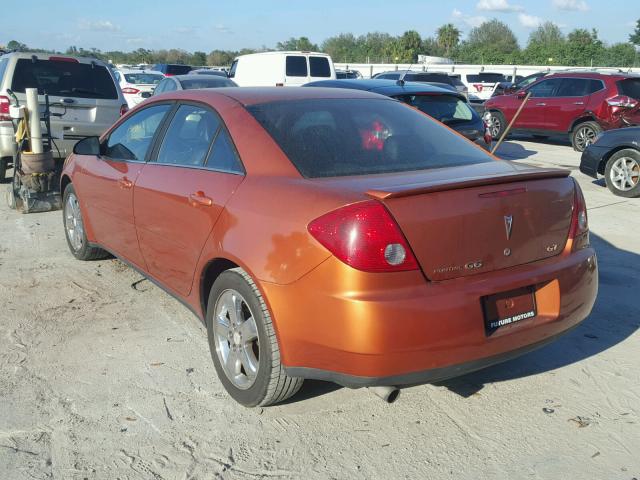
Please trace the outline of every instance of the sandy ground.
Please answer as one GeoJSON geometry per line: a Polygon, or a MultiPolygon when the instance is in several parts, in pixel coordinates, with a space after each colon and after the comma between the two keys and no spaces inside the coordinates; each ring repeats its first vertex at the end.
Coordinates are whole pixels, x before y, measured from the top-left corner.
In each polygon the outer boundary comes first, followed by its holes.
{"type": "Polygon", "coordinates": [[[510,141],[500,151],[509,159],[571,168],[585,191],[594,243],[599,255],[601,287],[594,313],[580,327],[556,343],[514,361],[436,386],[427,385],[405,389],[396,403],[387,405],[366,390],[350,390],[320,382],[310,382],[288,404],[249,411],[229,399],[216,378],[203,327],[183,306],[146,280],[133,289],[131,284],[142,277],[116,260],[77,262],[67,251],[59,212],[20,215],[0,205],[0,479],[228,479],[283,478],[562,479],[640,479],[640,313],[638,297],[640,293],[640,199],[627,200],[612,196],[602,184],[578,173],[579,155],[563,144],[510,141]]]}

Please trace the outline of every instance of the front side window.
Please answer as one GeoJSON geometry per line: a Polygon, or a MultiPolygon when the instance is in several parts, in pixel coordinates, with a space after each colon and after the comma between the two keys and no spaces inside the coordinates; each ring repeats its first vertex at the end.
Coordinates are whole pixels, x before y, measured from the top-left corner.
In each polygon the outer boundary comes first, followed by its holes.
{"type": "Polygon", "coordinates": [[[307,178],[362,175],[420,170],[488,162],[493,158],[466,142],[441,124],[399,102],[387,99],[305,99],[251,105],[246,108],[271,136],[302,175],[307,178]]]}
{"type": "Polygon", "coordinates": [[[331,71],[328,59],[325,57],[319,57],[309,56],[310,76],[313,77],[322,77],[327,78],[331,77],[331,71]]]}
{"type": "Polygon", "coordinates": [[[534,98],[539,98],[543,97],[545,98],[554,96],[557,89],[558,89],[561,79],[557,78],[552,79],[544,80],[530,87],[529,90],[534,98]]]}
{"type": "Polygon", "coordinates": [[[171,107],[169,104],[148,107],[141,111],[136,113],[126,120],[113,131],[110,135],[105,148],[105,156],[116,160],[137,161],[144,161],[156,131],[167,112],[171,107]]]}
{"type": "Polygon", "coordinates": [[[218,118],[214,113],[204,107],[193,105],[182,105],[177,110],[167,130],[158,154],[157,163],[186,166],[202,166],[212,141],[220,125],[218,118]]]}
{"type": "Polygon", "coordinates": [[[286,76],[297,77],[307,77],[307,61],[305,56],[286,56],[286,76]]]}

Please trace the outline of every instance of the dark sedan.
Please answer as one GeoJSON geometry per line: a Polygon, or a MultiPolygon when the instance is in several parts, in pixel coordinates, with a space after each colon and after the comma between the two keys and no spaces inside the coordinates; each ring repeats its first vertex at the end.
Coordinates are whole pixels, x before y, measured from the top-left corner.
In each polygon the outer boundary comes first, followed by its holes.
{"type": "Polygon", "coordinates": [[[393,80],[373,79],[369,80],[331,80],[312,82],[303,86],[355,89],[368,91],[394,98],[416,108],[448,126],[475,143],[488,150],[491,146],[491,137],[483,120],[467,102],[464,95],[453,91],[417,82],[401,82],[393,80]]]}
{"type": "Polygon", "coordinates": [[[604,176],[607,187],[616,195],[627,198],[640,197],[640,126],[605,131],[597,136],[594,141],[583,153],[581,159],[580,172],[598,179],[599,174],[604,176]]]}

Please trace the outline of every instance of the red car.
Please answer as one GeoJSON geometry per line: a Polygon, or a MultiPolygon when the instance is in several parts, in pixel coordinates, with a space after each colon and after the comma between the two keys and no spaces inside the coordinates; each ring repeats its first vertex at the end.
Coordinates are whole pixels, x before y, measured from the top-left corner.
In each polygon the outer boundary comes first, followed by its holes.
{"type": "Polygon", "coordinates": [[[514,132],[529,133],[542,138],[554,135],[569,135],[575,150],[582,151],[591,144],[597,135],[602,131],[640,123],[640,77],[633,74],[592,72],[566,72],[546,75],[531,85],[513,94],[493,97],[485,102],[485,118],[495,139],[500,137],[529,92],[531,96],[512,128],[514,132]]]}
{"type": "Polygon", "coordinates": [[[153,97],[128,113],[102,137],[82,140],[66,162],[61,181],[64,198],[63,223],[70,250],[81,261],[114,254],[175,296],[206,323],[213,360],[220,380],[233,398],[247,406],[273,404],[295,394],[305,378],[330,380],[349,387],[402,385],[440,380],[507,360],[553,340],[582,321],[592,309],[598,285],[596,255],[590,246],[585,203],[578,184],[564,170],[542,169],[500,161],[434,119],[389,97],[354,89],[228,88],[174,92],[153,97]]]}

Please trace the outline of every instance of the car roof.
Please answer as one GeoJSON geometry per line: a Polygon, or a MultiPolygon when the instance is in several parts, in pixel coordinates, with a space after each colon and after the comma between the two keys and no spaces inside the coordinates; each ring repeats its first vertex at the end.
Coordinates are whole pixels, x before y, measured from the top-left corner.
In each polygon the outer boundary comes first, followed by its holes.
{"type": "Polygon", "coordinates": [[[15,57],[21,59],[31,59],[34,57],[39,60],[62,59],[64,62],[64,59],[71,59],[76,60],[81,63],[89,64],[93,62],[102,66],[107,66],[106,62],[95,58],[89,57],[85,57],[62,54],[49,53],[35,52],[9,52],[2,56],[15,57]]]}
{"type": "Polygon", "coordinates": [[[395,70],[380,72],[375,75],[402,73],[410,74],[431,74],[451,76],[456,76],[460,74],[456,73],[453,73],[441,71],[434,71],[428,70],[430,71],[414,70],[405,70],[399,69],[401,70],[395,70]]]}
{"type": "Polygon", "coordinates": [[[556,78],[585,78],[592,79],[615,78],[639,78],[638,74],[622,72],[598,72],[586,70],[584,71],[572,70],[574,71],[567,71],[553,72],[545,76],[549,78],[555,77],[556,78]]]}
{"type": "Polygon", "coordinates": [[[313,99],[388,99],[388,97],[369,92],[350,89],[326,88],[311,87],[307,88],[281,87],[223,87],[214,89],[195,89],[169,92],[161,94],[156,98],[165,100],[170,99],[192,100],[205,102],[212,101],[221,96],[226,97],[246,106],[282,101],[313,99]]]}
{"type": "Polygon", "coordinates": [[[368,80],[356,79],[338,79],[336,80],[328,80],[312,82],[304,86],[307,87],[320,87],[339,88],[363,90],[390,96],[405,94],[417,94],[421,93],[454,95],[461,97],[457,93],[451,90],[419,82],[404,82],[404,84],[399,84],[397,80],[381,79],[372,79],[368,80]]]}
{"type": "Polygon", "coordinates": [[[210,76],[199,74],[193,74],[189,73],[189,74],[178,75],[174,75],[166,78],[170,78],[178,80],[195,80],[202,81],[203,77],[205,79],[217,80],[218,81],[223,80],[227,78],[219,75],[210,75],[210,76]]]}
{"type": "Polygon", "coordinates": [[[160,72],[155,70],[151,70],[129,69],[115,69],[115,71],[116,71],[123,74],[155,74],[165,76],[160,72]]]}

